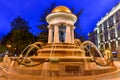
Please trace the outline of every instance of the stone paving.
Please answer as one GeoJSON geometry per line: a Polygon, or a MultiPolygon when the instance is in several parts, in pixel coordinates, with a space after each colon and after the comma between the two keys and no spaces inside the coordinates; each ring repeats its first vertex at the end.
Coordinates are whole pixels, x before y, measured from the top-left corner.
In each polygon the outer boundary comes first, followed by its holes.
{"type": "Polygon", "coordinates": [[[0,80],[44,80],[42,79],[47,80],[120,80],[120,71],[118,71],[110,73],[100,75],[88,76],[72,77],[44,77],[40,78],[36,77],[36,78],[37,79],[33,78],[33,76],[29,77],[24,76],[26,75],[22,76],[24,75],[20,76],[22,75],[17,75],[17,74],[13,76],[11,76],[3,75],[3,71],[1,69],[0,72],[0,80]]]}
{"type": "Polygon", "coordinates": [[[36,76],[27,77],[27,75],[20,75],[14,74],[9,76],[6,74],[4,74],[4,72],[1,67],[0,65],[0,80],[44,80],[42,79],[47,80],[120,80],[120,70],[118,71],[113,72],[99,75],[87,76],[72,77],[38,77],[40,76],[34,77],[36,76]]]}

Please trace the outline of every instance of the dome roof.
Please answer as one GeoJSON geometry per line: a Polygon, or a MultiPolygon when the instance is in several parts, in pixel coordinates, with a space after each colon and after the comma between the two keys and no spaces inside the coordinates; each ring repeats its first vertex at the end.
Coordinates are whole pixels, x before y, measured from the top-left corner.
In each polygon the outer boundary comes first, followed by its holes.
{"type": "Polygon", "coordinates": [[[59,12],[63,12],[72,13],[70,9],[65,6],[58,6],[52,10],[52,13],[59,12]]]}

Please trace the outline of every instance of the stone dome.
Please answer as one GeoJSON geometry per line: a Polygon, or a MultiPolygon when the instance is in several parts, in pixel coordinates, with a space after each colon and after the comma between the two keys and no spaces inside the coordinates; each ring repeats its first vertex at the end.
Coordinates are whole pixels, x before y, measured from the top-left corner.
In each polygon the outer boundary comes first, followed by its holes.
{"type": "Polygon", "coordinates": [[[52,13],[61,12],[72,13],[70,9],[65,6],[58,6],[52,10],[52,13]]]}

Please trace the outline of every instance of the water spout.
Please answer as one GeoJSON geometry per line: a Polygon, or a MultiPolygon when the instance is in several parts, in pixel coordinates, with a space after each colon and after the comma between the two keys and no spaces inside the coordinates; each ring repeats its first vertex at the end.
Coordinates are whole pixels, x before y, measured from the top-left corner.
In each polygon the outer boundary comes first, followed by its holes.
{"type": "Polygon", "coordinates": [[[82,43],[81,44],[80,46],[84,48],[84,46],[88,46],[88,45],[93,47],[99,54],[101,58],[104,63],[104,64],[108,64],[107,63],[104,58],[103,56],[97,48],[93,43],[89,41],[86,41],[82,43]]]}

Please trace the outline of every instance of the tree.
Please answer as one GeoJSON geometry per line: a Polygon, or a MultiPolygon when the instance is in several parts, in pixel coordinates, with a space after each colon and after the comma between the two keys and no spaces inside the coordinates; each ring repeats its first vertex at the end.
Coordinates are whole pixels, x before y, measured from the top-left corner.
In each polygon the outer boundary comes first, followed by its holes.
{"type": "Polygon", "coordinates": [[[11,24],[12,30],[3,38],[2,42],[3,46],[4,44],[8,50],[14,53],[17,53],[18,56],[24,48],[28,45],[34,42],[35,41],[34,38],[33,34],[29,32],[30,27],[29,26],[27,22],[22,18],[20,16],[16,18],[11,22],[11,24]]]}
{"type": "Polygon", "coordinates": [[[80,29],[77,31],[81,31],[80,19],[79,19],[83,11],[83,9],[82,9],[78,12],[74,14],[77,16],[77,22],[75,23],[76,29],[80,29]]]}
{"type": "Polygon", "coordinates": [[[38,37],[37,41],[39,41],[47,43],[48,39],[48,28],[47,27],[48,23],[46,21],[46,17],[52,10],[53,9],[55,8],[56,4],[54,3],[52,3],[49,8],[46,8],[44,12],[40,17],[40,21],[39,19],[40,24],[37,26],[40,30],[41,32],[39,36],[38,37]]]}
{"type": "MultiPolygon", "coordinates": [[[[75,38],[82,40],[80,41],[85,41],[85,37],[82,35],[80,33],[82,29],[81,30],[80,20],[81,19],[79,19],[83,11],[83,9],[82,9],[78,12],[74,14],[77,16],[77,22],[75,23],[75,27],[76,25],[74,36],[75,34],[75,38]]],[[[74,9],[73,8],[73,10],[74,10],[74,9]]]]}
{"type": "Polygon", "coordinates": [[[82,41],[82,42],[85,41],[85,37],[84,36],[79,34],[79,32],[78,34],[76,30],[74,34],[74,35],[76,39],[78,39],[82,41]]]}
{"type": "Polygon", "coordinates": [[[4,53],[5,49],[5,48],[1,43],[0,41],[0,54],[3,53],[4,53]]]}
{"type": "Polygon", "coordinates": [[[30,28],[27,21],[22,18],[19,16],[18,17],[14,19],[11,23],[12,30],[23,30],[28,31],[30,28]]]}

